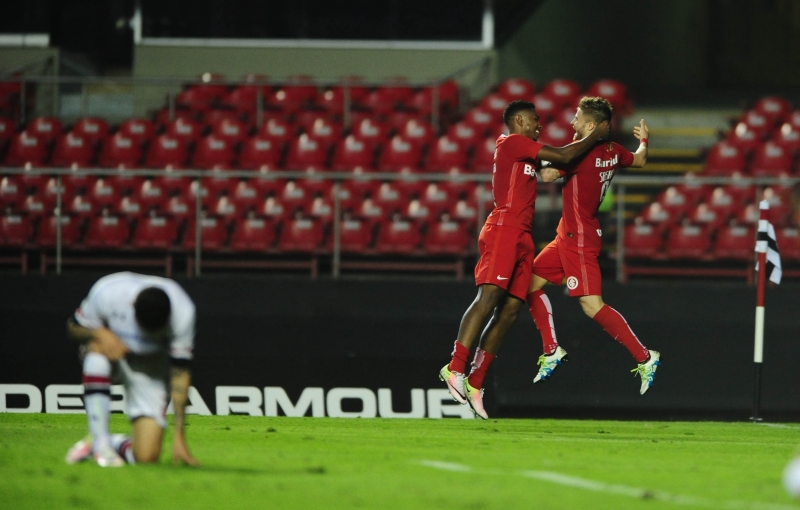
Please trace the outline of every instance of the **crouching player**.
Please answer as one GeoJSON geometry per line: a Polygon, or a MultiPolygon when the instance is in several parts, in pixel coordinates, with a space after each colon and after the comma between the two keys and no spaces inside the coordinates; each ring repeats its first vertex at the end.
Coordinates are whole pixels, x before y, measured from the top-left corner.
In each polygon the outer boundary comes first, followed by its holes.
{"type": "Polygon", "coordinates": [[[90,433],[67,452],[66,460],[70,465],[93,457],[101,467],[116,467],[137,462],[157,462],[161,451],[167,406],[171,396],[174,406],[174,423],[173,462],[199,465],[188,450],[185,438],[185,411],[191,379],[189,364],[193,356],[195,320],[195,306],[183,289],[174,280],[123,272],[110,275],[98,280],[68,323],[68,336],[79,343],[83,359],[84,402],[90,433]],[[126,412],[132,425],[132,436],[109,433],[110,391],[111,381],[123,383],[126,391],[126,412]]]}

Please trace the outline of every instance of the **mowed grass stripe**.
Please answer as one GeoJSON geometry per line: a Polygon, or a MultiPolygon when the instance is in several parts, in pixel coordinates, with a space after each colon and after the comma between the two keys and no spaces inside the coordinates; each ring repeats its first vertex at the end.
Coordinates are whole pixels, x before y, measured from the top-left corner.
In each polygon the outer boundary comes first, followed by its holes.
{"type": "MultiPolygon", "coordinates": [[[[795,452],[800,436],[797,429],[756,426],[745,423],[635,422],[556,420],[444,420],[332,419],[232,416],[190,416],[187,432],[191,450],[204,465],[198,469],[171,466],[169,442],[159,465],[104,469],[90,463],[69,467],[62,461],[67,448],[86,433],[85,415],[20,415],[0,414],[0,494],[6,508],[193,508],[386,508],[390,509],[451,508],[499,509],[516,508],[568,509],[675,508],[674,501],[634,498],[619,494],[585,490],[521,476],[522,472],[546,472],[602,484],[652,488],[667,494],[747,504],[741,508],[766,508],[752,505],[794,505],[779,484],[782,469],[795,452]],[[420,467],[421,458],[450,468],[420,467]],[[460,471],[455,466],[468,466],[471,471],[460,471]]],[[[111,428],[115,433],[127,430],[125,417],[114,414],[111,428]]]]}

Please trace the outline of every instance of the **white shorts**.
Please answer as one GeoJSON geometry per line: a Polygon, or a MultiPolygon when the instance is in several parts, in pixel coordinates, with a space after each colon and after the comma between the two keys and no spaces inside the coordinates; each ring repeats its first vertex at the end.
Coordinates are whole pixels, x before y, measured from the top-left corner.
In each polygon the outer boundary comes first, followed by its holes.
{"type": "Polygon", "coordinates": [[[126,414],[131,422],[140,417],[146,417],[154,419],[163,430],[167,424],[165,416],[169,401],[169,397],[167,377],[168,370],[163,359],[154,363],[150,360],[120,360],[116,365],[114,376],[115,382],[120,382],[125,386],[126,414]]]}

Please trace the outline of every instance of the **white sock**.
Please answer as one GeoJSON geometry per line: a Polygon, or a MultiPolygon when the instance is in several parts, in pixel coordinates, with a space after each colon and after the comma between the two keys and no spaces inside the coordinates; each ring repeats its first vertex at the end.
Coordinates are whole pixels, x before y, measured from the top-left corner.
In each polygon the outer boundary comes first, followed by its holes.
{"type": "Polygon", "coordinates": [[[108,359],[99,353],[90,352],[85,355],[83,367],[84,401],[89,429],[93,439],[93,450],[110,444],[109,429],[110,403],[110,387],[111,365],[108,359]]]}
{"type": "Polygon", "coordinates": [[[129,436],[122,434],[113,434],[110,439],[111,445],[126,462],[131,465],[135,464],[135,460],[131,440],[129,436]]]}

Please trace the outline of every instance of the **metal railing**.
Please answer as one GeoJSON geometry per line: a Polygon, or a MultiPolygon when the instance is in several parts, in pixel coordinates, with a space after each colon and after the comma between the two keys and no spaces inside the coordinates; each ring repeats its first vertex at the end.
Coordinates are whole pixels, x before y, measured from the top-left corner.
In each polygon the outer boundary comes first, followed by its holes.
{"type": "MultiPolygon", "coordinates": [[[[64,175],[99,176],[128,176],[157,177],[161,176],[184,177],[200,181],[195,194],[195,274],[199,276],[202,272],[202,221],[203,209],[202,180],[208,178],[218,178],[222,175],[231,179],[250,179],[255,177],[267,180],[296,180],[310,177],[305,171],[278,171],[262,173],[251,170],[227,170],[219,172],[204,170],[180,170],[170,171],[146,169],[130,170],[106,169],[76,170],[61,168],[46,168],[32,169],[0,167],[0,177],[7,175],[43,175],[57,178],[56,206],[53,212],[56,219],[56,273],[61,274],[62,259],[61,222],[63,207],[62,200],[63,188],[61,180],[64,175]]],[[[618,281],[622,282],[625,259],[625,217],[626,195],[631,187],[647,187],[651,188],[690,183],[700,185],[723,185],[732,184],[762,187],[771,186],[797,186],[800,182],[800,177],[784,178],[741,178],[719,177],[674,177],[622,175],[615,178],[612,183],[616,206],[616,275],[618,281]]],[[[322,178],[333,182],[333,248],[331,254],[331,276],[338,279],[341,274],[341,222],[344,214],[339,191],[342,182],[351,180],[384,182],[389,181],[446,182],[486,184],[492,180],[491,174],[468,174],[426,173],[409,175],[390,172],[378,172],[356,175],[346,172],[325,172],[323,176],[315,173],[314,179],[322,178]]],[[[489,211],[481,209],[484,200],[478,200],[476,239],[489,211]]],[[[555,192],[555,187],[550,187],[551,191],[555,192]]]]}

